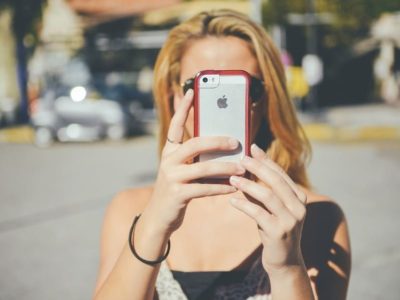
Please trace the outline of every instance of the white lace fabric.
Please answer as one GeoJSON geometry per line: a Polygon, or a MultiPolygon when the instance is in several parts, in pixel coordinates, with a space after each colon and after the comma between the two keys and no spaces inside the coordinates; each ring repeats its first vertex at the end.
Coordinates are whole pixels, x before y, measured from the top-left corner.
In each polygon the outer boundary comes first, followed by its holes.
{"type": "MultiPolygon", "coordinates": [[[[242,282],[218,286],[215,291],[215,295],[213,300],[271,300],[270,289],[270,285],[267,273],[265,271],[262,264],[260,255],[253,263],[242,282]]],[[[159,300],[190,300],[184,292],[178,281],[174,277],[166,262],[164,260],[161,264],[159,273],[156,282],[156,288],[159,300]]]]}

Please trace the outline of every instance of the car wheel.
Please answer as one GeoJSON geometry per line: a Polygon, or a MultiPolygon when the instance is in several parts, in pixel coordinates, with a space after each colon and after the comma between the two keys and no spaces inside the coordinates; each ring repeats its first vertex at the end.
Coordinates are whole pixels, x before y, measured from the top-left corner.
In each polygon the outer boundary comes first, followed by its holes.
{"type": "Polygon", "coordinates": [[[54,137],[51,130],[49,128],[45,127],[37,127],[35,131],[34,142],[36,146],[41,147],[47,147],[51,145],[54,141],[54,137]]]}
{"type": "Polygon", "coordinates": [[[112,140],[120,140],[124,138],[125,136],[125,130],[124,126],[120,125],[112,125],[107,128],[106,133],[107,138],[111,139],[112,140]]]}

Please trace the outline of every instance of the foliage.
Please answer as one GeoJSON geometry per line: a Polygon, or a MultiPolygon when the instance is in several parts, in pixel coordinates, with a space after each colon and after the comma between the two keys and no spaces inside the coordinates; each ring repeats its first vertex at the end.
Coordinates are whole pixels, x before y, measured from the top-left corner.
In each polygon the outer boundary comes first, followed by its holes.
{"type": "Polygon", "coordinates": [[[13,12],[13,22],[12,27],[14,32],[17,37],[23,38],[27,34],[32,34],[35,36],[37,35],[39,22],[42,16],[43,8],[47,1],[45,0],[0,0],[0,9],[7,7],[11,8],[13,12]]]}
{"type": "Polygon", "coordinates": [[[269,0],[264,2],[263,11],[263,19],[265,27],[274,24],[279,24],[284,26],[288,24],[287,14],[292,13],[307,13],[307,4],[313,1],[316,13],[331,13],[334,18],[331,26],[336,39],[346,43],[355,38],[367,34],[372,22],[378,18],[382,13],[400,11],[400,1],[396,0],[339,0],[335,1],[323,0],[269,0]]]}

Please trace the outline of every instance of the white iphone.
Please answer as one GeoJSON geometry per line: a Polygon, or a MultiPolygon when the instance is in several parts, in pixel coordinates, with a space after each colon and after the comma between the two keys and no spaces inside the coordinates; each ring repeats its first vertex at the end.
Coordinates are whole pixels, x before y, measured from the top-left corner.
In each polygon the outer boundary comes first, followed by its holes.
{"type": "MultiPolygon", "coordinates": [[[[249,97],[250,75],[246,72],[242,70],[205,70],[198,73],[195,78],[194,89],[194,136],[226,136],[236,138],[240,144],[236,150],[232,151],[223,152],[203,153],[194,159],[200,161],[213,160],[238,162],[245,155],[249,155],[250,151],[250,101],[249,97]]],[[[221,181],[227,181],[227,178],[221,177],[212,177],[207,179],[221,181]]]]}

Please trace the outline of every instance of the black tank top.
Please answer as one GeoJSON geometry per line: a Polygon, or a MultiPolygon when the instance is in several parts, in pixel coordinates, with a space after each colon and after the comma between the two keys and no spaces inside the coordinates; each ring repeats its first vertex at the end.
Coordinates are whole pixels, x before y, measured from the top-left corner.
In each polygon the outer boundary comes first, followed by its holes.
{"type": "Polygon", "coordinates": [[[213,292],[215,288],[221,285],[227,285],[239,282],[243,280],[246,275],[248,271],[244,270],[222,271],[209,271],[191,272],[187,272],[171,270],[174,278],[178,281],[181,286],[183,290],[190,300],[197,300],[206,299],[208,300],[213,298],[213,292]]]}

